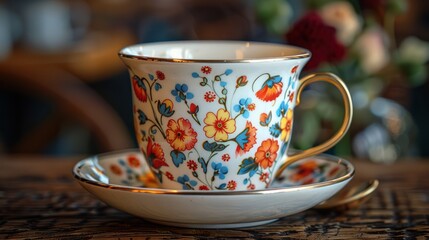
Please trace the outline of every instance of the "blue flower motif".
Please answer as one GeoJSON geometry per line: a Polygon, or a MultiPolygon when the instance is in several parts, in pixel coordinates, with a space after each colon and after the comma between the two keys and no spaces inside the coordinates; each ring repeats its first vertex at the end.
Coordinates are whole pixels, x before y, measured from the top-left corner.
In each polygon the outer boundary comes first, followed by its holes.
{"type": "Polygon", "coordinates": [[[276,123],[272,125],[269,129],[271,135],[275,137],[279,137],[281,133],[280,125],[277,123],[276,123]]]}
{"type": "Polygon", "coordinates": [[[192,190],[195,185],[196,187],[197,183],[195,180],[190,180],[190,179],[186,174],[177,178],[177,183],[178,181],[181,185],[182,183],[183,190],[192,190]]]}
{"type": "Polygon", "coordinates": [[[214,175],[218,175],[220,179],[225,179],[225,174],[229,173],[228,172],[228,168],[226,166],[222,166],[222,163],[217,163],[213,162],[212,161],[211,166],[214,170],[214,175]]]}
{"type": "Polygon", "coordinates": [[[287,102],[286,104],[285,101],[282,101],[279,107],[276,112],[276,114],[279,118],[282,114],[283,116],[287,111],[289,107],[287,102]]]}
{"type": "Polygon", "coordinates": [[[198,73],[197,72],[193,72],[192,75],[193,78],[197,78],[200,77],[198,73]]]}
{"type": "Polygon", "coordinates": [[[271,88],[276,84],[281,82],[282,79],[283,78],[277,75],[272,77],[271,77],[263,84],[263,88],[265,85],[268,86],[270,88],[271,88]]]}
{"type": "Polygon", "coordinates": [[[245,98],[247,99],[242,98],[239,100],[239,104],[234,105],[233,109],[237,112],[241,112],[242,113],[244,118],[248,118],[250,113],[248,107],[250,103],[251,105],[252,99],[250,98],[245,98]]]}
{"type": "Polygon", "coordinates": [[[248,134],[249,128],[245,128],[241,133],[237,135],[235,139],[238,145],[241,149],[244,149],[244,145],[249,142],[249,138],[248,134]]]}
{"type": "Polygon", "coordinates": [[[145,124],[147,120],[148,120],[146,115],[145,114],[142,110],[138,109],[138,115],[139,123],[141,124],[145,124]]]}
{"type": "Polygon", "coordinates": [[[188,86],[185,84],[176,84],[174,89],[171,92],[172,95],[175,96],[175,100],[178,102],[185,101],[188,99],[192,99],[194,96],[192,93],[188,92],[188,86]]]}
{"type": "Polygon", "coordinates": [[[227,84],[227,82],[223,81],[221,81],[220,84],[221,87],[225,87],[227,84]]]}
{"type": "Polygon", "coordinates": [[[231,74],[233,72],[232,69],[227,69],[224,74],[227,76],[231,74]]]}
{"type": "Polygon", "coordinates": [[[162,103],[158,101],[158,110],[160,114],[166,117],[170,117],[174,114],[173,105],[171,101],[167,99],[168,100],[164,100],[162,103]]]}

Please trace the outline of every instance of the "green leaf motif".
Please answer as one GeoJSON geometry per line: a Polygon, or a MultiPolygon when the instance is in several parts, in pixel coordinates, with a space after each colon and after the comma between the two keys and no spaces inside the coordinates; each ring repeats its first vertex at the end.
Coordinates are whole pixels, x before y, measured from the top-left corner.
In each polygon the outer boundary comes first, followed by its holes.
{"type": "Polygon", "coordinates": [[[225,190],[227,185],[226,183],[223,183],[217,187],[216,188],[216,189],[221,190],[225,190]]]}
{"type": "Polygon", "coordinates": [[[238,171],[238,175],[243,175],[248,173],[253,176],[256,171],[258,168],[258,164],[256,163],[254,158],[250,157],[245,159],[244,159],[240,165],[238,166],[240,167],[238,171]]]}
{"type": "Polygon", "coordinates": [[[155,174],[155,175],[160,183],[164,182],[162,180],[162,175],[163,177],[162,172],[158,172],[156,173],[155,174]]]}
{"type": "Polygon", "coordinates": [[[207,172],[207,164],[204,159],[205,158],[199,157],[198,160],[199,164],[200,163],[204,173],[206,174],[207,172]]]}
{"type": "Polygon", "coordinates": [[[228,145],[223,144],[219,144],[215,142],[209,143],[208,141],[204,141],[206,142],[203,142],[203,148],[207,151],[212,152],[216,152],[223,151],[228,145]]]}

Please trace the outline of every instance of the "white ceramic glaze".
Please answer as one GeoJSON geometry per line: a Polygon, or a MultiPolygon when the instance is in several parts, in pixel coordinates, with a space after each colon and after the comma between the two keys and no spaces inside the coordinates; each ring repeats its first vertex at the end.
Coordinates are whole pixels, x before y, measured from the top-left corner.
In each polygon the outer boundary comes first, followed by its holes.
{"type": "Polygon", "coordinates": [[[351,118],[351,99],[343,82],[333,75],[323,74],[299,79],[299,75],[311,55],[309,51],[301,48],[280,44],[231,41],[183,41],[179,42],[153,43],[136,45],[124,48],[119,54],[130,73],[132,92],[135,135],[141,151],[145,156],[160,186],[167,189],[216,190],[243,190],[266,189],[285,162],[292,162],[307,156],[318,154],[333,146],[347,131],[351,118]],[[326,81],[335,85],[343,95],[345,106],[345,119],[337,134],[328,142],[293,156],[287,154],[292,132],[294,109],[301,92],[306,85],[317,81],[326,81]]]}
{"type": "Polygon", "coordinates": [[[325,155],[302,160],[292,165],[285,170],[279,181],[275,181],[271,187],[263,190],[243,191],[202,191],[163,189],[156,187],[154,178],[147,165],[142,154],[137,150],[132,150],[105,154],[85,159],[76,164],[73,171],[75,177],[83,187],[102,201],[113,207],[133,215],[144,218],[149,221],[167,225],[197,228],[226,228],[247,227],[265,224],[286,216],[306,210],[331,197],[348,183],[354,175],[354,168],[349,161],[336,157],[325,155]],[[148,185],[152,187],[143,186],[148,185]]]}

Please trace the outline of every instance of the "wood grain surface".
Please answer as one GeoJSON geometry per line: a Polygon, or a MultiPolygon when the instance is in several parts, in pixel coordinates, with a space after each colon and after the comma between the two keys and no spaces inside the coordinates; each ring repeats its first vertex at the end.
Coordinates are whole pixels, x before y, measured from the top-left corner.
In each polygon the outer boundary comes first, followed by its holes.
{"type": "Polygon", "coordinates": [[[370,200],[358,209],[341,212],[325,212],[310,210],[284,218],[270,224],[251,228],[231,229],[190,229],[158,225],[116,210],[99,201],[81,187],[73,178],[71,172],[73,165],[81,158],[77,157],[62,158],[26,156],[0,156],[0,239],[160,239],[223,239],[227,238],[238,239],[429,239],[429,159],[411,160],[404,160],[391,165],[379,165],[359,160],[352,161],[356,167],[356,176],[353,182],[378,178],[382,184],[370,200]]]}

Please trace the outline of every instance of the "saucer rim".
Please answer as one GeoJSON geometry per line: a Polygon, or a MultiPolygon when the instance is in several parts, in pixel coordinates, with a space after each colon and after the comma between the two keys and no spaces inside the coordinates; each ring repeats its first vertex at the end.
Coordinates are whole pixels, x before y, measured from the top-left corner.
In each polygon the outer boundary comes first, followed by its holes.
{"type": "Polygon", "coordinates": [[[99,187],[106,188],[113,190],[127,191],[137,193],[159,194],[176,195],[197,195],[224,196],[249,194],[254,195],[280,193],[296,191],[306,189],[311,189],[325,187],[346,181],[353,177],[355,173],[355,169],[352,163],[344,158],[328,154],[320,154],[306,158],[303,158],[302,160],[310,158],[321,158],[324,160],[334,162],[345,165],[347,173],[339,177],[326,181],[296,186],[291,186],[279,188],[280,187],[255,190],[222,191],[224,190],[214,191],[179,190],[171,189],[127,186],[116,184],[103,183],[99,181],[88,179],[79,174],[81,168],[90,162],[98,159],[98,161],[109,156],[134,153],[135,154],[142,154],[139,149],[126,149],[124,150],[112,151],[91,156],[83,159],[76,163],[72,171],[73,176],[78,181],[99,187]]]}

